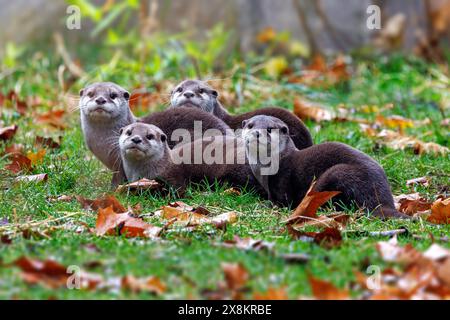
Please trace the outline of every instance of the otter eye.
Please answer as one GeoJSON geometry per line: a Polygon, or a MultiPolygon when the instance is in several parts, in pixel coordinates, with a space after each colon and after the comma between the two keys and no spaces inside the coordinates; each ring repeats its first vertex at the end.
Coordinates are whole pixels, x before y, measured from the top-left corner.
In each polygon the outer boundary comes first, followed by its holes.
{"type": "Polygon", "coordinates": [[[131,136],[131,132],[132,134],[131,130],[129,130],[125,133],[129,136],[131,136]]]}
{"type": "Polygon", "coordinates": [[[205,90],[202,88],[201,87],[198,91],[200,95],[201,94],[205,93],[205,90]]]}
{"type": "Polygon", "coordinates": [[[89,91],[87,94],[88,97],[91,98],[94,96],[94,92],[93,91],[89,91]]]}
{"type": "Polygon", "coordinates": [[[112,99],[116,99],[118,97],[117,93],[112,92],[111,94],[110,92],[110,98],[112,99]]]}
{"type": "Polygon", "coordinates": [[[182,87],[178,87],[176,91],[177,92],[181,93],[183,91],[182,87]]]}
{"type": "Polygon", "coordinates": [[[253,128],[253,124],[251,123],[247,125],[248,129],[252,129],[253,128]]]}
{"type": "Polygon", "coordinates": [[[145,137],[149,140],[150,140],[154,139],[154,135],[153,134],[149,134],[145,137]]]}

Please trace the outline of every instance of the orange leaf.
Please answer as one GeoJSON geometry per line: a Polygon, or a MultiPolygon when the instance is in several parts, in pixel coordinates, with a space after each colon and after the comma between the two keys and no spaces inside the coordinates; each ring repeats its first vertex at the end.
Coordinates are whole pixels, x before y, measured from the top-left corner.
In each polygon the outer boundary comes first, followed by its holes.
{"type": "Polygon", "coordinates": [[[101,208],[105,209],[106,208],[110,206],[111,206],[114,212],[118,213],[122,213],[127,211],[123,205],[117,200],[117,198],[111,195],[106,195],[93,200],[87,199],[80,196],[76,196],[77,201],[81,204],[84,209],[90,209],[95,211],[101,208]]]}
{"type": "Polygon", "coordinates": [[[450,198],[446,198],[448,199],[437,199],[433,204],[431,208],[431,214],[428,218],[427,221],[437,224],[449,224],[450,222],[450,198]]]}
{"type": "Polygon", "coordinates": [[[239,263],[222,263],[221,265],[224,273],[225,279],[227,286],[230,290],[238,290],[243,288],[246,284],[249,278],[249,275],[247,271],[244,266],[239,263]]]}
{"type": "Polygon", "coordinates": [[[27,157],[30,159],[31,163],[32,167],[33,166],[37,164],[42,163],[44,157],[46,153],[46,149],[37,150],[39,151],[35,153],[31,152],[29,152],[27,153],[27,157]]]}
{"type": "Polygon", "coordinates": [[[329,121],[335,118],[333,112],[319,105],[298,97],[294,98],[294,106],[293,110],[294,114],[298,116],[301,120],[312,120],[316,122],[329,121]]]}
{"type": "Polygon", "coordinates": [[[316,213],[319,207],[324,204],[333,197],[342,192],[338,191],[328,191],[318,192],[313,190],[314,186],[315,186],[315,182],[313,182],[310,187],[306,195],[298,206],[286,222],[291,222],[295,220],[299,217],[307,217],[316,218],[318,217],[316,213]]]}
{"type": "Polygon", "coordinates": [[[286,292],[285,287],[278,288],[274,288],[270,287],[266,292],[262,293],[255,293],[254,295],[254,299],[257,300],[288,300],[288,296],[286,292]]]}
{"type": "Polygon", "coordinates": [[[158,278],[154,276],[149,277],[141,279],[137,278],[133,276],[128,275],[123,277],[121,281],[121,285],[123,289],[126,289],[138,293],[143,292],[147,292],[160,295],[164,293],[167,289],[165,284],[158,278]]]}
{"type": "Polygon", "coordinates": [[[316,299],[327,300],[345,300],[350,299],[348,290],[342,290],[335,287],[332,283],[322,280],[316,278],[308,274],[308,278],[313,294],[316,299]]]}
{"type": "Polygon", "coordinates": [[[4,167],[8,170],[12,171],[13,173],[17,173],[21,171],[29,171],[31,168],[31,160],[27,157],[24,155],[20,153],[11,153],[13,154],[9,154],[8,158],[12,161],[4,167]]]}

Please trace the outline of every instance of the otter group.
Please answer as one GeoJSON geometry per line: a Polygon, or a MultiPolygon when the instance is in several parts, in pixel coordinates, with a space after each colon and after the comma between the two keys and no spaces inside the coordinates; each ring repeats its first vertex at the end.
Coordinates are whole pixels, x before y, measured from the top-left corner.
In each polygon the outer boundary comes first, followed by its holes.
{"type": "Polygon", "coordinates": [[[144,178],[163,180],[182,194],[190,183],[206,182],[211,185],[224,182],[236,187],[255,190],[258,194],[281,206],[294,207],[300,203],[312,182],[316,180],[314,190],[319,191],[340,191],[339,195],[333,198],[334,205],[344,207],[354,205],[365,209],[382,218],[403,217],[395,208],[389,185],[384,171],[378,163],[364,153],[342,143],[330,142],[314,145],[309,131],[300,119],[287,110],[275,107],[264,108],[238,115],[230,115],[218,100],[218,92],[200,80],[186,80],[177,85],[171,93],[171,106],[164,111],[154,113],[142,118],[136,118],[132,113],[129,106],[130,93],[116,84],[108,82],[91,84],[80,91],[81,126],[87,146],[102,163],[113,172],[112,185],[144,178]]]}

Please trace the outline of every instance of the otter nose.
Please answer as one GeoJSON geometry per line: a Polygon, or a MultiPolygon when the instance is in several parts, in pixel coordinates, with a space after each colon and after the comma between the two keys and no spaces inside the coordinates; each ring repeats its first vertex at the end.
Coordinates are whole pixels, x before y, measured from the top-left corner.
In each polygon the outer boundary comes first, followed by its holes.
{"type": "Polygon", "coordinates": [[[183,93],[184,97],[189,98],[187,99],[194,97],[194,93],[190,91],[187,91],[183,93]]]}
{"type": "Polygon", "coordinates": [[[256,130],[255,133],[256,137],[259,138],[261,134],[260,134],[259,130],[256,130]]]}
{"type": "Polygon", "coordinates": [[[95,99],[95,101],[98,105],[102,105],[106,103],[106,99],[102,97],[97,97],[99,98],[95,99]]]}
{"type": "Polygon", "coordinates": [[[138,144],[142,142],[142,139],[138,136],[136,136],[131,139],[133,143],[134,142],[136,144],[138,144]]]}

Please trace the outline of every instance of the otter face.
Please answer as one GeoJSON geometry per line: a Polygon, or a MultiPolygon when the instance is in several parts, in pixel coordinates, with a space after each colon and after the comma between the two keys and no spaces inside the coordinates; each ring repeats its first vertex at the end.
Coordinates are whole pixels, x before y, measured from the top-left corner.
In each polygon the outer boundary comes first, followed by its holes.
{"type": "Polygon", "coordinates": [[[266,156],[272,157],[282,153],[286,149],[289,137],[289,131],[287,125],[282,121],[277,118],[269,116],[255,116],[248,120],[244,120],[242,124],[243,128],[242,137],[245,143],[248,157],[254,159],[261,158],[263,151],[266,156]]]}
{"type": "Polygon", "coordinates": [[[129,161],[146,161],[150,160],[153,161],[161,159],[166,151],[167,145],[167,140],[166,136],[158,127],[143,123],[136,123],[125,127],[120,130],[119,146],[123,157],[129,161]]]}
{"type": "Polygon", "coordinates": [[[213,113],[214,107],[217,102],[218,93],[204,82],[196,80],[185,80],[175,87],[175,88],[171,93],[171,107],[186,106],[191,106],[199,108],[207,112],[213,113]]]}
{"type": "Polygon", "coordinates": [[[113,83],[95,83],[86,87],[80,91],[80,100],[79,104],[81,112],[85,117],[93,121],[108,121],[119,117],[123,115],[127,114],[127,109],[129,108],[128,103],[130,96],[128,92],[119,86],[113,83]]]}

